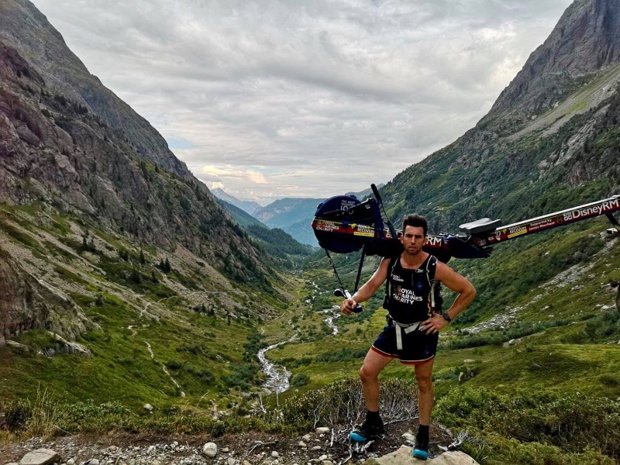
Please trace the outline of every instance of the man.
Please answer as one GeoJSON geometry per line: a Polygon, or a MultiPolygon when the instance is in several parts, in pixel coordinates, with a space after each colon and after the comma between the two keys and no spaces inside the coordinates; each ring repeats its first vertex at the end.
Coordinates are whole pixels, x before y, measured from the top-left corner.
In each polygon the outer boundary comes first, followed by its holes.
{"type": "Polygon", "coordinates": [[[370,299],[386,280],[386,300],[383,305],[389,312],[387,325],[368,351],[360,371],[360,376],[367,408],[366,421],[351,432],[350,439],[360,442],[374,439],[385,433],[379,413],[379,388],[378,375],[393,358],[399,358],[402,364],[414,365],[418,385],[419,419],[419,428],[413,453],[414,457],[424,460],[428,459],[429,430],[430,420],[434,399],[432,381],[432,372],[439,331],[464,310],[475,298],[476,291],[468,280],[434,257],[423,251],[428,229],[426,218],[416,215],[407,215],[403,221],[403,230],[400,239],[405,251],[392,258],[384,258],[371,278],[350,298],[341,302],[341,312],[351,314],[357,304],[370,299]],[[436,303],[438,296],[437,282],[441,282],[459,296],[444,314],[436,303]]]}

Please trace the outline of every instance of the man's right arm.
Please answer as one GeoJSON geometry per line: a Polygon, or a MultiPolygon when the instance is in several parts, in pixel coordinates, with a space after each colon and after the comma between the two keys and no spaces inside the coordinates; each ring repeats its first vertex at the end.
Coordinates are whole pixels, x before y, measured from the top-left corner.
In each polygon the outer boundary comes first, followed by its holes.
{"type": "Polygon", "coordinates": [[[378,268],[370,279],[350,298],[343,301],[340,306],[342,313],[351,314],[358,303],[366,301],[371,298],[387,278],[388,270],[390,259],[386,258],[383,258],[378,268]]]}

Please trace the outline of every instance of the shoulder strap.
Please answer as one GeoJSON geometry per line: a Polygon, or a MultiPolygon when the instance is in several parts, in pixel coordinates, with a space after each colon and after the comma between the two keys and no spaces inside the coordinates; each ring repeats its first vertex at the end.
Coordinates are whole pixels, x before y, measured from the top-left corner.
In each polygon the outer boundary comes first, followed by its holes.
{"type": "Polygon", "coordinates": [[[437,259],[434,255],[430,254],[426,264],[426,272],[428,281],[431,286],[434,284],[435,280],[435,275],[437,264],[437,259]]]}
{"type": "Polygon", "coordinates": [[[394,256],[388,257],[390,261],[388,268],[388,272],[387,277],[385,283],[385,297],[387,298],[391,298],[390,288],[390,284],[393,271],[396,266],[397,260],[401,259],[400,258],[401,253],[400,252],[396,255],[392,255],[394,256]]]}
{"type": "Polygon", "coordinates": [[[439,300],[439,306],[441,307],[440,283],[435,281],[435,276],[437,264],[437,259],[434,255],[430,255],[427,263],[426,270],[427,277],[430,287],[429,298],[430,302],[430,306],[431,312],[435,312],[439,300]]]}

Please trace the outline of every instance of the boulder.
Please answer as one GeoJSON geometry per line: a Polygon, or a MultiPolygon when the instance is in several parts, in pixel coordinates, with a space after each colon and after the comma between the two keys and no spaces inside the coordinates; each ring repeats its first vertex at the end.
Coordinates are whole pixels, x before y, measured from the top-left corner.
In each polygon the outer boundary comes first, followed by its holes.
{"type": "Polygon", "coordinates": [[[204,445],[202,450],[202,454],[207,457],[209,458],[213,458],[217,455],[218,449],[216,444],[212,442],[209,442],[204,445]]]}
{"type": "MultiPolygon", "coordinates": [[[[412,458],[412,448],[407,446],[402,446],[396,451],[378,458],[373,458],[365,461],[362,465],[412,465],[412,463],[422,463],[412,458]]],[[[471,456],[459,451],[453,451],[449,452],[446,452],[437,457],[426,462],[429,465],[480,465],[471,456]]]]}
{"type": "Polygon", "coordinates": [[[50,464],[56,462],[60,460],[60,455],[56,452],[50,449],[38,449],[28,453],[23,457],[19,463],[21,465],[45,465],[50,464]]]}

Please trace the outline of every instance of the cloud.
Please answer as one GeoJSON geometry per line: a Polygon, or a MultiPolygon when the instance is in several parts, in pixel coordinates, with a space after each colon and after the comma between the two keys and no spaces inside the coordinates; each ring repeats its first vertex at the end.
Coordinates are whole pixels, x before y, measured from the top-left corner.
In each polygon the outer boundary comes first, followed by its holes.
{"type": "Polygon", "coordinates": [[[218,185],[237,197],[265,201],[279,197],[303,196],[319,198],[368,187],[371,182],[387,182],[405,168],[458,138],[485,114],[534,49],[543,42],[571,0],[388,0],[384,1],[344,0],[286,1],[198,0],[138,0],[133,2],[84,0],[34,0],[93,74],[153,124],[162,133],[177,156],[186,162],[195,175],[213,187],[218,185]]]}

